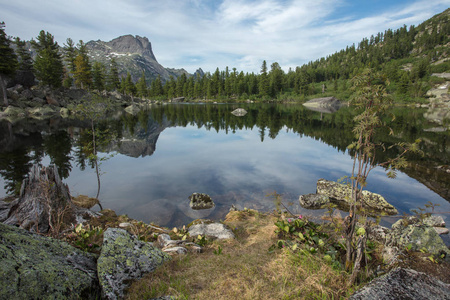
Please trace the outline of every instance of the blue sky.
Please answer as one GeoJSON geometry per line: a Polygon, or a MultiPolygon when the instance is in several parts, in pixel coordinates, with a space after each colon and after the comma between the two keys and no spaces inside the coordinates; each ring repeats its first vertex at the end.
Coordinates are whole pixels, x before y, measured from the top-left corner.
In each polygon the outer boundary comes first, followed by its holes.
{"type": "Polygon", "coordinates": [[[90,0],[0,0],[0,21],[5,21],[7,34],[28,40],[37,36],[40,30],[50,31],[61,46],[69,37],[76,41],[102,40],[107,41],[122,35],[129,34],[148,37],[152,44],[154,53],[157,59],[164,67],[183,68],[192,73],[200,67],[205,71],[214,71],[218,66],[222,71],[226,66],[247,72],[259,72],[263,59],[269,64],[277,62],[286,70],[334,53],[353,43],[357,44],[361,39],[389,28],[395,29],[405,25],[417,25],[450,7],[450,0],[390,0],[311,0],[212,0],[110,0],[106,1],[90,0]]]}

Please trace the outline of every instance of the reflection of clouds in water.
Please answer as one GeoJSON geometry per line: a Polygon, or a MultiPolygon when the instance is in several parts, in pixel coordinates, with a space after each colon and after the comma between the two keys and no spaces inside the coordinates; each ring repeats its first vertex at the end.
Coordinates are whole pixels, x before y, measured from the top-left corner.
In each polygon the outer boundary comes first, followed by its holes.
{"type": "MultiPolygon", "coordinates": [[[[211,195],[218,206],[211,216],[222,219],[221,214],[226,212],[231,204],[264,210],[272,210],[274,206],[273,198],[265,196],[275,191],[283,196],[284,203],[293,202],[292,210],[301,214],[309,213],[298,205],[299,194],[315,193],[317,180],[321,178],[336,180],[346,175],[350,176],[352,160],[349,155],[312,138],[299,136],[294,133],[281,130],[276,139],[266,138],[262,144],[258,130],[242,130],[227,134],[223,131],[207,130],[193,126],[168,128],[160,134],[155,153],[151,156],[136,158],[127,157],[119,154],[103,163],[102,170],[106,172],[102,177],[102,191],[100,197],[105,207],[110,207],[120,213],[127,213],[131,216],[146,220],[157,214],[166,218],[188,217],[183,212],[185,203],[192,192],[203,192],[211,195]],[[166,199],[163,203],[154,199],[166,199]],[[171,214],[170,210],[177,211],[171,214]]],[[[439,197],[417,182],[400,172],[397,179],[393,180],[387,178],[383,169],[377,168],[370,174],[368,190],[389,195],[388,201],[398,207],[418,207],[414,203],[418,197],[425,202],[439,197]]],[[[77,186],[94,185],[91,189],[96,191],[95,174],[84,174],[74,169],[70,178],[78,180],[77,186]]],[[[323,214],[318,211],[309,211],[313,215],[323,214]]]]}

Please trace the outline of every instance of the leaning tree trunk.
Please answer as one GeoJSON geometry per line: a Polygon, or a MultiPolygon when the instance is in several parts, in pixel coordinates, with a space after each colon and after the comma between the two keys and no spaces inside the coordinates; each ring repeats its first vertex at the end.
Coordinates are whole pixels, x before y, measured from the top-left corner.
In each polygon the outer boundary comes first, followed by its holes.
{"type": "Polygon", "coordinates": [[[68,186],[61,181],[56,166],[51,164],[49,167],[40,167],[36,164],[32,166],[27,178],[23,182],[21,188],[20,197],[11,203],[7,219],[3,222],[6,224],[17,225],[28,230],[40,233],[57,233],[62,222],[64,217],[72,219],[63,221],[75,221],[73,212],[74,206],[71,199],[68,186]]]}

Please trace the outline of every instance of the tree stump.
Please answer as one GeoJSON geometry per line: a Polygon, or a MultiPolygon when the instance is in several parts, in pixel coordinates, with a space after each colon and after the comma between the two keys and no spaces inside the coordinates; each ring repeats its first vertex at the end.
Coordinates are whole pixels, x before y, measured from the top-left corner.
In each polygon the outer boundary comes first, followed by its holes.
{"type": "Polygon", "coordinates": [[[34,164],[31,169],[27,178],[23,181],[20,192],[19,198],[10,203],[10,207],[5,224],[19,226],[30,231],[41,233],[58,233],[62,224],[75,221],[74,210],[75,208],[71,200],[68,186],[62,182],[55,164],[48,167],[44,167],[34,164]]]}

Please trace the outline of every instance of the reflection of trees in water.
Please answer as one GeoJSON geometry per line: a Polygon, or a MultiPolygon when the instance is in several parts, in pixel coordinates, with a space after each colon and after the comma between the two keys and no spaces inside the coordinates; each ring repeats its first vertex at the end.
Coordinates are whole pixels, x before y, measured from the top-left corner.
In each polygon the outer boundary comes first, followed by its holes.
{"type": "MultiPolygon", "coordinates": [[[[157,138],[148,138],[153,134],[161,132],[167,126],[190,126],[229,133],[251,129],[258,130],[262,142],[266,138],[275,139],[281,130],[289,130],[301,136],[307,136],[330,145],[343,153],[354,138],[352,131],[355,113],[352,109],[345,107],[332,114],[322,114],[311,111],[299,105],[255,104],[220,104],[216,105],[210,104],[193,105],[189,104],[172,104],[174,105],[152,106],[148,112],[142,111],[135,116],[126,113],[114,120],[100,119],[96,121],[96,130],[106,133],[97,136],[97,150],[103,152],[109,152],[111,141],[120,147],[122,136],[132,137],[151,143],[156,143],[157,138]],[[242,117],[236,117],[230,112],[239,107],[246,109],[248,113],[242,117]]],[[[17,128],[13,125],[12,131],[21,133],[11,135],[11,130],[3,122],[0,128],[0,173],[5,180],[8,193],[12,192],[28,172],[31,162],[40,162],[46,152],[56,165],[65,179],[71,171],[71,159],[74,159],[77,167],[83,170],[88,166],[95,169],[95,162],[92,158],[92,149],[89,145],[92,141],[92,132],[88,131],[90,124],[74,121],[81,132],[75,140],[64,128],[75,125],[60,124],[58,129],[52,128],[50,122],[24,128],[17,128]],[[33,127],[38,132],[32,133],[33,127]],[[71,158],[72,145],[74,153],[71,158]],[[41,136],[41,132],[48,132],[41,136]]],[[[420,137],[425,141],[419,146],[425,154],[424,158],[416,155],[408,157],[408,161],[429,166],[450,165],[449,145],[450,141],[448,134],[422,131],[426,128],[435,126],[423,118],[423,110],[404,108],[395,108],[390,112],[396,117],[392,122],[389,116],[385,117],[395,134],[390,136],[387,130],[380,132],[375,138],[375,142],[384,142],[387,146],[401,141],[412,142],[420,137]]],[[[384,161],[397,155],[396,149],[388,149],[384,152],[376,153],[377,160],[384,161]]]]}

